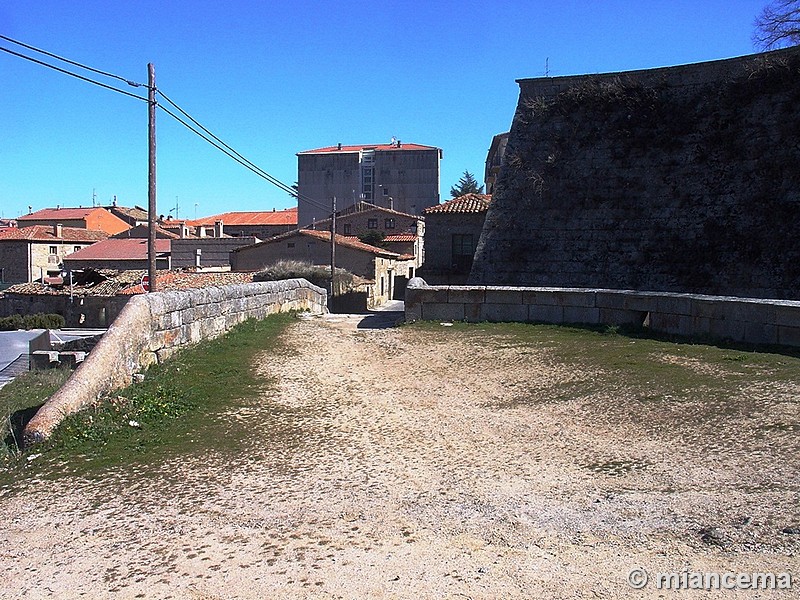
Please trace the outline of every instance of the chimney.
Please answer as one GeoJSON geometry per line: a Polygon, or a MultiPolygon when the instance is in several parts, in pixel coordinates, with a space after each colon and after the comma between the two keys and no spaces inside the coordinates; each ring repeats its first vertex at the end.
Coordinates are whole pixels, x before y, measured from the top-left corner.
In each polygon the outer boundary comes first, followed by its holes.
{"type": "Polygon", "coordinates": [[[63,236],[63,226],[60,222],[54,226],[54,234],[56,238],[62,238],[63,236]]]}
{"type": "Polygon", "coordinates": [[[180,239],[184,239],[188,237],[188,227],[184,224],[182,224],[179,229],[180,237],[180,239]]]}
{"type": "Polygon", "coordinates": [[[215,232],[214,234],[216,238],[222,238],[223,236],[224,227],[222,219],[217,221],[215,221],[215,226],[214,230],[215,232]]]}
{"type": "Polygon", "coordinates": [[[342,148],[342,144],[340,143],[338,143],[337,148],[337,150],[341,151],[342,148]]]}
{"type": "Polygon", "coordinates": [[[200,225],[197,229],[198,236],[201,238],[205,238],[206,236],[206,230],[205,226],[200,225]]]}

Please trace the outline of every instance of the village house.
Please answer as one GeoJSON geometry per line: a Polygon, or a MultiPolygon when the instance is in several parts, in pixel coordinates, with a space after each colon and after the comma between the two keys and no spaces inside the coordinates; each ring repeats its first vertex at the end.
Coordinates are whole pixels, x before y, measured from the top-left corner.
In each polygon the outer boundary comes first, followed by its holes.
{"type": "MultiPolygon", "coordinates": [[[[110,238],[65,256],[63,260],[64,267],[69,271],[81,270],[89,268],[96,269],[112,269],[121,270],[148,269],[148,240],[144,238],[110,238]]],[[[170,269],[171,240],[167,238],[157,238],[155,242],[156,258],[156,269],[166,270],[170,269]]]]}
{"type": "Polygon", "coordinates": [[[441,148],[404,142],[394,139],[388,144],[333,146],[298,152],[298,223],[301,228],[308,228],[312,223],[329,217],[333,211],[331,200],[336,197],[337,211],[362,201],[402,212],[419,215],[424,208],[437,204],[439,197],[441,148]]]}
{"type": "MultiPolygon", "coordinates": [[[[365,202],[359,202],[336,213],[336,234],[363,240],[367,236],[375,235],[376,244],[398,254],[405,255],[409,254],[414,256],[414,267],[419,268],[423,263],[425,222],[422,216],[404,213],[365,202]]],[[[330,231],[332,219],[328,218],[314,223],[312,229],[323,231],[330,231]]]]}
{"type": "MultiPolygon", "coordinates": [[[[355,238],[336,235],[336,266],[370,282],[367,306],[378,306],[404,292],[405,286],[414,267],[414,255],[403,255],[364,243],[355,238]]],[[[231,253],[231,270],[241,272],[255,272],[282,260],[293,260],[316,265],[330,265],[331,255],[331,231],[307,230],[296,230],[249,246],[238,248],[231,253]]]]}
{"type": "Polygon", "coordinates": [[[128,223],[103,208],[98,207],[80,208],[64,208],[59,207],[43,209],[17,218],[18,227],[23,228],[37,225],[52,227],[59,224],[64,226],[104,232],[110,236],[130,228],[128,223]]]}
{"type": "Polygon", "coordinates": [[[69,227],[57,224],[49,226],[40,225],[0,228],[0,283],[20,283],[60,276],[64,259],[68,255],[106,239],[109,235],[105,232],[81,228],[69,227]]]}
{"type": "Polygon", "coordinates": [[[467,194],[442,204],[425,209],[426,227],[426,252],[425,261],[419,275],[431,284],[447,284],[460,285],[466,283],[491,199],[491,195],[479,194],[467,194]]]}
{"type": "Polygon", "coordinates": [[[222,237],[216,233],[220,223],[224,228],[225,233],[232,237],[255,237],[262,240],[296,229],[298,221],[297,216],[297,207],[282,210],[238,212],[229,212],[187,221],[186,225],[195,230],[195,234],[199,237],[222,237]]]}

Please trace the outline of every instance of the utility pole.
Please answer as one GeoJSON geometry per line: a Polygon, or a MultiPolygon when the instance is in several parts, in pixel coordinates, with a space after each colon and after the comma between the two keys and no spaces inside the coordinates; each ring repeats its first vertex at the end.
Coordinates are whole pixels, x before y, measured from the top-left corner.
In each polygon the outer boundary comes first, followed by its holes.
{"type": "Polygon", "coordinates": [[[157,292],[156,269],[156,138],[156,102],[155,73],[153,64],[148,62],[148,140],[149,144],[148,163],[148,274],[149,292],[157,292]]]}
{"type": "Polygon", "coordinates": [[[336,224],[336,197],[332,196],[332,201],[331,236],[331,299],[333,298],[335,291],[335,246],[336,224]]]}

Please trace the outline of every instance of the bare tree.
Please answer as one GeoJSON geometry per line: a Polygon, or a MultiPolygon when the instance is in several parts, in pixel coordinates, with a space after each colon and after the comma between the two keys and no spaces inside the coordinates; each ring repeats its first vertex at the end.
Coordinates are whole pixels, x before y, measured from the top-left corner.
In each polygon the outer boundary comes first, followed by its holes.
{"type": "Polygon", "coordinates": [[[754,22],[755,30],[752,39],[755,46],[763,50],[768,50],[800,44],[800,0],[772,0],[762,11],[754,22]]]}

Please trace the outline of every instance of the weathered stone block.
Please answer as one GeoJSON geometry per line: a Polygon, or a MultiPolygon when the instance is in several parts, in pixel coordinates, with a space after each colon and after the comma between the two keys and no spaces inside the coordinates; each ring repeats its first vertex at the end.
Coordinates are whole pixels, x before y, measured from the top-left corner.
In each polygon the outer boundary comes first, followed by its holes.
{"type": "Polygon", "coordinates": [[[450,286],[448,289],[448,302],[459,303],[466,303],[479,304],[485,301],[485,287],[450,286]]]}
{"type": "Polygon", "coordinates": [[[564,309],[562,306],[552,305],[537,305],[528,305],[528,314],[527,321],[534,322],[553,323],[555,324],[564,322],[564,309]]]}
{"type": "Polygon", "coordinates": [[[777,335],[778,343],[782,345],[793,346],[800,346],[800,327],[794,326],[782,325],[777,327],[777,335]]]}
{"type": "Polygon", "coordinates": [[[800,302],[781,302],[775,305],[775,324],[784,327],[800,327],[800,302]]]}
{"type": "Polygon", "coordinates": [[[627,310],[612,308],[598,308],[599,314],[597,322],[610,325],[624,325],[641,326],[647,313],[640,311],[627,310]]]}
{"type": "Polygon", "coordinates": [[[496,286],[487,286],[485,289],[485,300],[486,304],[506,304],[523,305],[523,288],[506,287],[496,286]]]}
{"type": "Polygon", "coordinates": [[[465,317],[464,312],[464,304],[453,304],[438,302],[425,302],[422,306],[422,320],[462,321],[465,317]]]}
{"type": "Polygon", "coordinates": [[[499,303],[493,303],[485,302],[481,307],[481,320],[493,322],[526,322],[528,319],[528,306],[523,304],[499,303]]]}
{"type": "Polygon", "coordinates": [[[692,315],[692,297],[677,294],[673,295],[661,294],[657,298],[655,311],[662,314],[692,315]]]}
{"type": "Polygon", "coordinates": [[[469,322],[479,322],[483,320],[483,315],[482,304],[476,303],[472,304],[468,303],[463,304],[464,310],[464,319],[469,322]]]}
{"type": "Polygon", "coordinates": [[[565,323],[597,324],[600,323],[600,309],[595,307],[583,306],[563,306],[564,314],[563,318],[565,323]]]}
{"type": "Polygon", "coordinates": [[[743,339],[749,343],[762,344],[778,344],[778,328],[776,325],[759,322],[745,322],[744,333],[743,339]]]}
{"type": "Polygon", "coordinates": [[[692,317],[680,314],[651,312],[650,315],[650,328],[656,331],[672,334],[688,336],[692,334],[692,317]]]}

